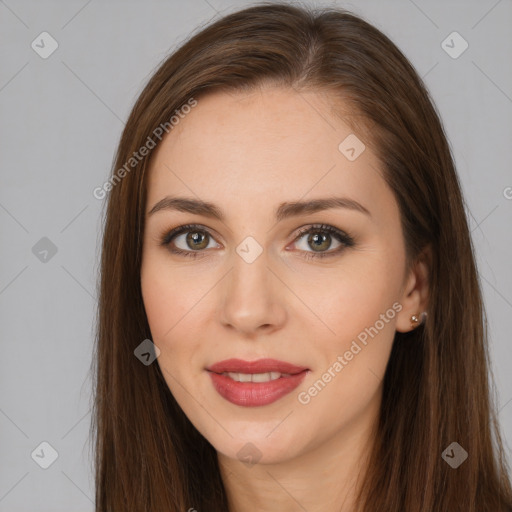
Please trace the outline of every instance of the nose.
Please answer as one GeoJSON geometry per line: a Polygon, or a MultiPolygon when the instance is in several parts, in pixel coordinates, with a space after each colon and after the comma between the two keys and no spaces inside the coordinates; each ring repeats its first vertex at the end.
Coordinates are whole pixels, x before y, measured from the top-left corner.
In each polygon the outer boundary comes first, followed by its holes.
{"type": "Polygon", "coordinates": [[[254,337],[263,333],[270,333],[282,328],[286,321],[287,313],[284,301],[284,284],[274,275],[274,271],[270,269],[266,250],[252,263],[247,262],[235,252],[233,256],[233,267],[224,280],[224,285],[220,290],[221,295],[219,315],[220,320],[224,327],[234,330],[246,337],[254,337]]]}

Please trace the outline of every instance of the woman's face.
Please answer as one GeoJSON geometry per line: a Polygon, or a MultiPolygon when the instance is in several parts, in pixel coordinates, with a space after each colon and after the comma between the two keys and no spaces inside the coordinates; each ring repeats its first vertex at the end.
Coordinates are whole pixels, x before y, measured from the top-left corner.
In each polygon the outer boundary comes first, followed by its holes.
{"type": "Polygon", "coordinates": [[[327,96],[284,89],[270,89],[246,94],[213,93],[199,100],[197,106],[179,122],[155,151],[149,172],[145,230],[141,276],[143,298],[153,341],[160,351],[157,361],[172,394],[195,427],[224,456],[269,464],[295,458],[337,438],[345,439],[366,428],[377,416],[381,398],[381,384],[396,330],[408,331],[410,314],[418,313],[413,276],[405,274],[405,249],[397,203],[381,175],[379,163],[360,135],[358,141],[350,128],[330,113],[327,96]],[[163,246],[162,241],[172,229],[192,224],[170,239],[163,246]],[[251,367],[248,363],[269,358],[278,362],[251,367]],[[150,213],[165,197],[184,201],[164,204],[150,213]],[[232,359],[245,361],[230,366],[221,362],[232,359]],[[331,204],[316,203],[329,199],[331,204]]]}

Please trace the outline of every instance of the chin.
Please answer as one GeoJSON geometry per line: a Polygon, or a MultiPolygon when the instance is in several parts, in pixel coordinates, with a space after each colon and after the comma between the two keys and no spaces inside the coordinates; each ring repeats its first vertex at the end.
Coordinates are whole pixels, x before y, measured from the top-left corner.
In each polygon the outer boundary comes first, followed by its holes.
{"type": "Polygon", "coordinates": [[[255,422],[242,426],[238,423],[231,425],[229,421],[223,423],[232,437],[223,430],[214,432],[207,432],[202,434],[218,452],[226,457],[237,460],[249,466],[255,463],[264,464],[276,464],[286,462],[298,456],[304,446],[304,429],[295,429],[288,425],[286,430],[277,431],[275,420],[270,427],[265,421],[264,426],[255,422]]]}

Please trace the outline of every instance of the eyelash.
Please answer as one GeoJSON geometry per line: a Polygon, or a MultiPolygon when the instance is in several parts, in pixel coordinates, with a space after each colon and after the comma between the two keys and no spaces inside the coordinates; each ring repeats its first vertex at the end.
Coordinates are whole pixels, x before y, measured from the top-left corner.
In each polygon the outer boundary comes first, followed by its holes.
{"type": "MultiPolygon", "coordinates": [[[[342,252],[345,248],[354,246],[354,238],[332,226],[324,224],[317,224],[301,229],[293,241],[296,242],[306,234],[313,232],[323,232],[334,236],[342,245],[337,250],[326,252],[315,252],[305,251],[304,259],[311,259],[322,258],[334,256],[342,252]]],[[[210,232],[202,226],[197,224],[186,224],[173,229],[162,236],[160,241],[160,245],[168,248],[174,254],[187,257],[197,258],[202,251],[186,251],[179,249],[169,247],[173,239],[177,236],[184,233],[195,231],[205,233],[211,236],[210,232]]]]}

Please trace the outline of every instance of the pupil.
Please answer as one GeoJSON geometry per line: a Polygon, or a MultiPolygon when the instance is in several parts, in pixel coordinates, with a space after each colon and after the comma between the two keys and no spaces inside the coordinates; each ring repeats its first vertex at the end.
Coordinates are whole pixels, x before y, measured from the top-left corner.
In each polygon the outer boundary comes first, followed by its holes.
{"type": "Polygon", "coordinates": [[[204,242],[205,236],[204,234],[197,232],[196,232],[189,233],[188,238],[192,240],[194,247],[198,247],[204,242]]]}
{"type": "MultiPolygon", "coordinates": [[[[322,248],[322,244],[326,243],[327,237],[330,235],[322,234],[317,234],[310,236],[310,242],[312,241],[315,247],[318,248],[322,248]]],[[[327,243],[327,247],[323,248],[328,248],[329,243],[328,245],[327,243]]]]}

